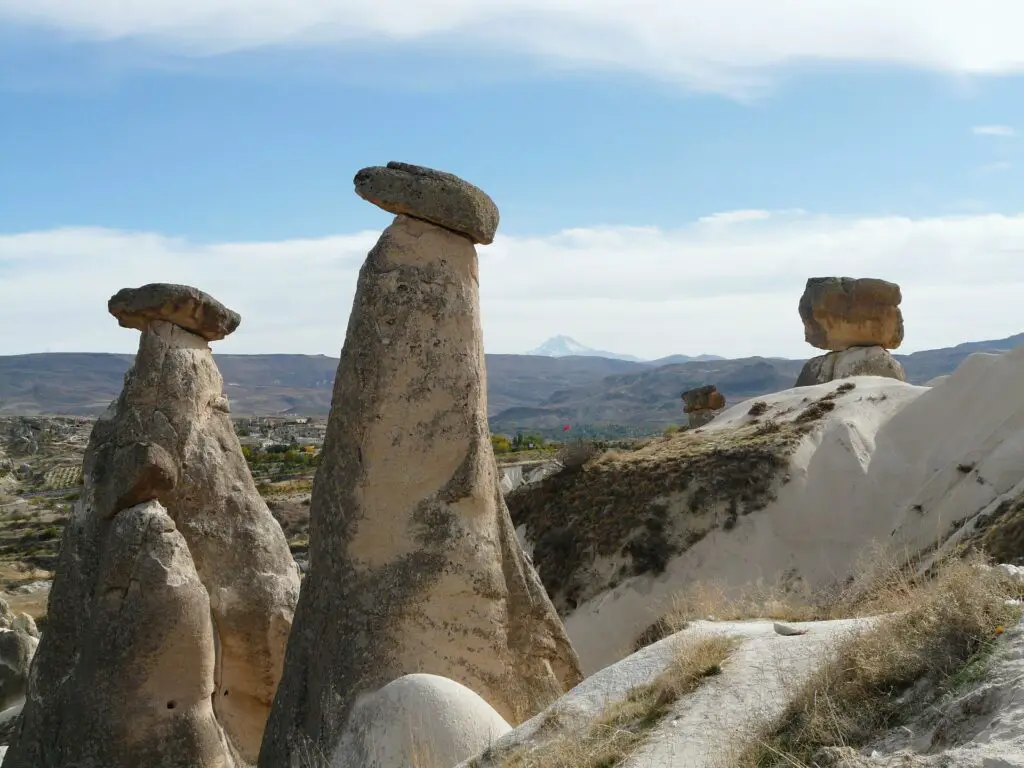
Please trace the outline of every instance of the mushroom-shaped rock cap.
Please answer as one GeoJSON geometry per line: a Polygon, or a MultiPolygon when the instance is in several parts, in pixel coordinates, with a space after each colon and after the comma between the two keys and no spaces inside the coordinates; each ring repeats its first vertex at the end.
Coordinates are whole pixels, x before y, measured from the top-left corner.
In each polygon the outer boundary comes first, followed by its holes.
{"type": "Polygon", "coordinates": [[[161,320],[168,322],[199,336],[208,341],[223,339],[237,328],[241,319],[239,314],[229,309],[211,296],[193,287],[175,284],[154,283],[135,288],[124,288],[108,300],[108,311],[117,318],[121,327],[145,330],[152,321],[161,320]]]}
{"type": "Polygon", "coordinates": [[[361,169],[354,177],[355,192],[362,198],[393,214],[403,214],[422,219],[459,233],[480,244],[492,244],[499,222],[499,211],[493,200],[479,188],[452,174],[424,167],[392,161],[385,167],[377,166],[361,169]]]}

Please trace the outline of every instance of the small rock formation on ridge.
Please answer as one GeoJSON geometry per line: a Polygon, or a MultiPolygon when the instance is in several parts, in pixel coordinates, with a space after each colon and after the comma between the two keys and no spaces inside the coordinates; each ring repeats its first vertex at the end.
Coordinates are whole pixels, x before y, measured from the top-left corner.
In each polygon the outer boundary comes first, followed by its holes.
{"type": "Polygon", "coordinates": [[[353,713],[360,696],[374,694],[396,679],[415,672],[442,676],[475,691],[507,721],[518,724],[581,680],[578,660],[556,612],[516,538],[500,488],[498,470],[489,439],[476,243],[491,242],[499,220],[496,206],[484,192],[452,175],[399,163],[361,170],[355,177],[356,193],[398,215],[370,252],[361,270],[336,378],[321,466],[314,481],[310,511],[310,565],[296,612],[283,675],[261,748],[260,767],[294,766],[303,754],[326,754],[335,765],[352,758],[335,751],[357,727],[353,713]]]}
{"type": "Polygon", "coordinates": [[[39,633],[32,617],[25,613],[15,614],[6,601],[0,598],[0,712],[23,702],[27,693],[30,668],[38,643],[39,633]]]}
{"type": "Polygon", "coordinates": [[[707,385],[684,391],[681,396],[684,404],[684,413],[688,414],[690,429],[697,428],[711,421],[725,406],[726,402],[725,398],[715,385],[707,385]]]}
{"type": "Polygon", "coordinates": [[[805,340],[817,348],[829,350],[828,354],[808,359],[795,385],[806,386],[858,375],[871,375],[906,380],[902,366],[887,350],[899,348],[905,331],[899,306],[902,297],[899,285],[875,278],[817,277],[808,279],[799,304],[799,312],[804,325],[805,340]]]}
{"type": "Polygon", "coordinates": [[[228,415],[228,402],[207,340],[221,339],[239,325],[239,316],[206,294],[186,286],[155,284],[118,292],[107,305],[122,326],[142,329],[139,350],[120,397],[95,424],[84,458],[84,491],[65,532],[48,608],[49,622],[37,652],[21,731],[6,759],[6,767],[56,768],[81,765],[226,767],[255,760],[280,673],[299,588],[298,572],[281,529],[256,489],[228,415]]]}

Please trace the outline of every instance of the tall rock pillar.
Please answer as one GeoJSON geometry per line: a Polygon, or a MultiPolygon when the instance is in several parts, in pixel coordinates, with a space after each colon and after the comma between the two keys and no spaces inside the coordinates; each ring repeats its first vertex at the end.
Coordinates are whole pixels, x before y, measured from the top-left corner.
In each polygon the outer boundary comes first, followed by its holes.
{"type": "Polygon", "coordinates": [[[535,572],[519,546],[502,495],[488,431],[483,341],[480,320],[476,243],[491,243],[498,224],[498,209],[484,192],[451,174],[399,163],[361,170],[355,177],[356,193],[397,216],[381,236],[362,267],[338,369],[322,461],[312,491],[309,570],[303,584],[281,682],[259,757],[262,768],[296,767],[307,754],[333,755],[357,699],[408,673],[428,673],[446,677],[472,689],[512,723],[524,720],[581,679],[578,661],[562,625],[535,572]]]}

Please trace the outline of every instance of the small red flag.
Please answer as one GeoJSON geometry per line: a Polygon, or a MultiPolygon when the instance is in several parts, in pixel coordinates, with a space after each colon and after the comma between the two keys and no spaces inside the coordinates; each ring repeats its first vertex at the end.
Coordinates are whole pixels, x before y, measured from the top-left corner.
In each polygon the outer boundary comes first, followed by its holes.
{"type": "Polygon", "coordinates": [[[563,431],[568,431],[572,428],[571,427],[570,425],[563,425],[563,431]]]}

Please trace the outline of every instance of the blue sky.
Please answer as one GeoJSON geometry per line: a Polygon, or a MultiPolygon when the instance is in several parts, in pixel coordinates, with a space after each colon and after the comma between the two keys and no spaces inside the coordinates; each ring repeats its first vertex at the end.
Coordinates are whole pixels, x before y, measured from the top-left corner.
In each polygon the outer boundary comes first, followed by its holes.
{"type": "Polygon", "coordinates": [[[390,218],[351,193],[355,170],[394,159],[452,170],[487,190],[501,207],[501,239],[481,252],[485,332],[489,352],[521,352],[560,332],[587,344],[652,357],[679,352],[807,356],[795,307],[806,276],[835,273],[889,277],[904,287],[908,350],[1017,333],[1024,324],[1011,310],[1024,280],[1024,188],[1020,178],[1024,104],[1024,56],[1006,26],[1024,19],[1011,0],[978,2],[971,20],[961,3],[935,3],[926,22],[917,0],[895,0],[884,13],[868,0],[846,0],[831,20],[799,0],[777,0],[768,35],[756,8],[743,0],[659,4],[438,0],[443,23],[400,0],[374,4],[333,0],[261,0],[247,12],[233,0],[139,0],[127,17],[114,2],[38,1],[0,0],[0,322],[32,329],[0,340],[0,354],[50,350],[132,350],[137,340],[104,313],[105,298],[126,284],[173,279],[202,287],[244,313],[241,330],[217,346],[220,351],[338,353],[359,261],[390,218]],[[63,314],[36,306],[44,291],[57,291],[63,314]]]}

